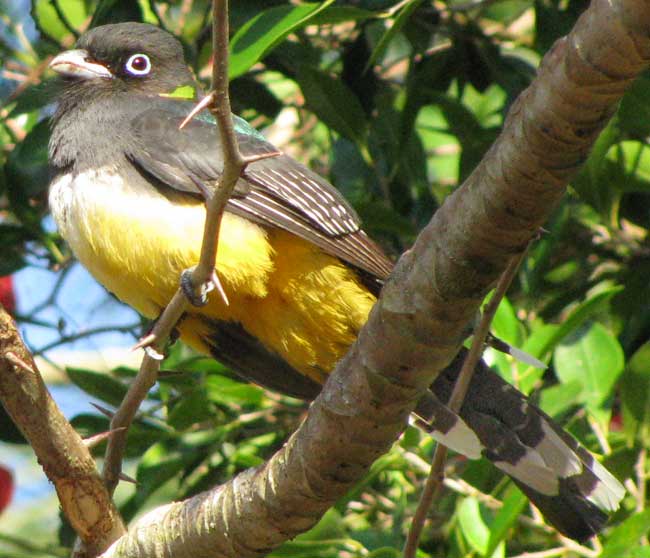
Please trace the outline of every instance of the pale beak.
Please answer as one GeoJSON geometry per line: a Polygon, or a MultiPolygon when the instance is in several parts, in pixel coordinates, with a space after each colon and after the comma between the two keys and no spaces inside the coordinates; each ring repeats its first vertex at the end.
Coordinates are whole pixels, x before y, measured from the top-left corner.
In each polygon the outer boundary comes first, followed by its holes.
{"type": "Polygon", "coordinates": [[[83,79],[108,78],[113,78],[113,75],[107,67],[98,63],[90,62],[88,52],[82,49],[63,51],[53,58],[49,65],[50,68],[64,77],[83,79]]]}

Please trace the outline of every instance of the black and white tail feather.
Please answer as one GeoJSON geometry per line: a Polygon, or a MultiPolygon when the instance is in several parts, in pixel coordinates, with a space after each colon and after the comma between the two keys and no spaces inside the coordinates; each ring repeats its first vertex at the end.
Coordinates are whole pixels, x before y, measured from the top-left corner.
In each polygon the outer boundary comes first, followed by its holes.
{"type": "Polygon", "coordinates": [[[607,520],[609,514],[617,509],[626,490],[591,454],[541,410],[531,403],[522,393],[506,382],[483,362],[478,364],[459,415],[446,406],[462,364],[465,351],[461,351],[461,355],[435,380],[428,395],[420,401],[415,411],[417,425],[427,430],[433,438],[451,449],[472,459],[485,457],[512,479],[558,531],[575,540],[584,541],[599,532],[607,520]]]}

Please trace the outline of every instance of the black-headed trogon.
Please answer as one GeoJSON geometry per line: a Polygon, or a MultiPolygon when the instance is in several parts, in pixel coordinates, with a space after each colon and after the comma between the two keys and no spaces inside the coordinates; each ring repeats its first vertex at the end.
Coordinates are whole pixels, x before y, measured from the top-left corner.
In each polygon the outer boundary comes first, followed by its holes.
{"type": "MultiPolygon", "coordinates": [[[[81,35],[75,49],[58,54],[50,65],[65,80],[53,121],[49,152],[52,177],[49,197],[51,210],[59,230],[78,259],[111,292],[149,318],[155,318],[177,290],[180,272],[198,262],[205,212],[200,186],[214,186],[221,173],[220,137],[214,120],[203,112],[180,131],[178,126],[196,104],[173,93],[197,85],[185,62],[181,45],[171,34],[146,24],[125,23],[97,27],[81,35]]],[[[212,355],[246,378],[274,390],[306,399],[316,396],[325,378],[355,339],[393,265],[361,228],[357,214],[333,186],[297,161],[279,151],[244,121],[234,116],[237,139],[244,155],[276,154],[247,166],[225,211],[221,229],[216,267],[230,304],[213,295],[205,306],[191,308],[178,326],[181,338],[199,351],[212,355]]],[[[456,361],[438,378],[416,412],[429,423],[433,437],[473,459],[484,455],[516,482],[558,530],[581,541],[602,529],[609,513],[617,509],[624,492],[621,484],[564,430],[481,362],[459,416],[445,406],[459,365],[456,361]]]]}

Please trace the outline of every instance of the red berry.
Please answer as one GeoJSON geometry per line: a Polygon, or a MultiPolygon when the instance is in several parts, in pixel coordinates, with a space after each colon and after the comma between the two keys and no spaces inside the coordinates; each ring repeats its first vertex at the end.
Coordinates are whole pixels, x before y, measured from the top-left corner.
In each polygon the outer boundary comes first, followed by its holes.
{"type": "Polygon", "coordinates": [[[14,482],[12,474],[8,469],[1,465],[0,466],[0,513],[10,504],[14,490],[14,482]]]}
{"type": "Polygon", "coordinates": [[[16,304],[12,278],[11,276],[0,277],[0,304],[2,304],[9,314],[15,314],[16,304]]]}

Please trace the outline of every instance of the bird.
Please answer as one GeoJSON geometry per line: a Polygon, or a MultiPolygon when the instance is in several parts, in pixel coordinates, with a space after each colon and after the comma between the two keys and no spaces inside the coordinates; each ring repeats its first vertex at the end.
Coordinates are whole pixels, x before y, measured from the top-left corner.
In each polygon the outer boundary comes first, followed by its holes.
{"type": "MultiPolygon", "coordinates": [[[[73,49],[55,55],[49,66],[60,76],[62,86],[51,122],[49,206],[59,231],[76,257],[106,289],[146,317],[155,319],[177,290],[180,273],[198,262],[205,216],[204,190],[215,187],[224,167],[218,125],[209,113],[201,112],[182,129],[178,128],[197,103],[186,91],[201,91],[184,58],[182,46],[173,35],[152,25],[128,22],[98,26],[82,34],[73,49]]],[[[264,157],[248,165],[238,181],[222,218],[216,267],[229,304],[218,296],[208,297],[206,305],[189,307],[177,327],[181,339],[198,351],[225,363],[243,378],[282,393],[307,400],[315,399],[333,367],[355,340],[394,264],[364,231],[356,211],[328,181],[271,144],[245,120],[232,116],[241,153],[246,157],[264,157]]],[[[511,477],[554,527],[563,534],[582,542],[600,531],[625,494],[620,482],[566,431],[482,361],[478,365],[461,410],[456,414],[447,404],[464,355],[463,350],[438,377],[414,409],[418,424],[446,446],[473,459],[485,457],[511,477]]]]}

